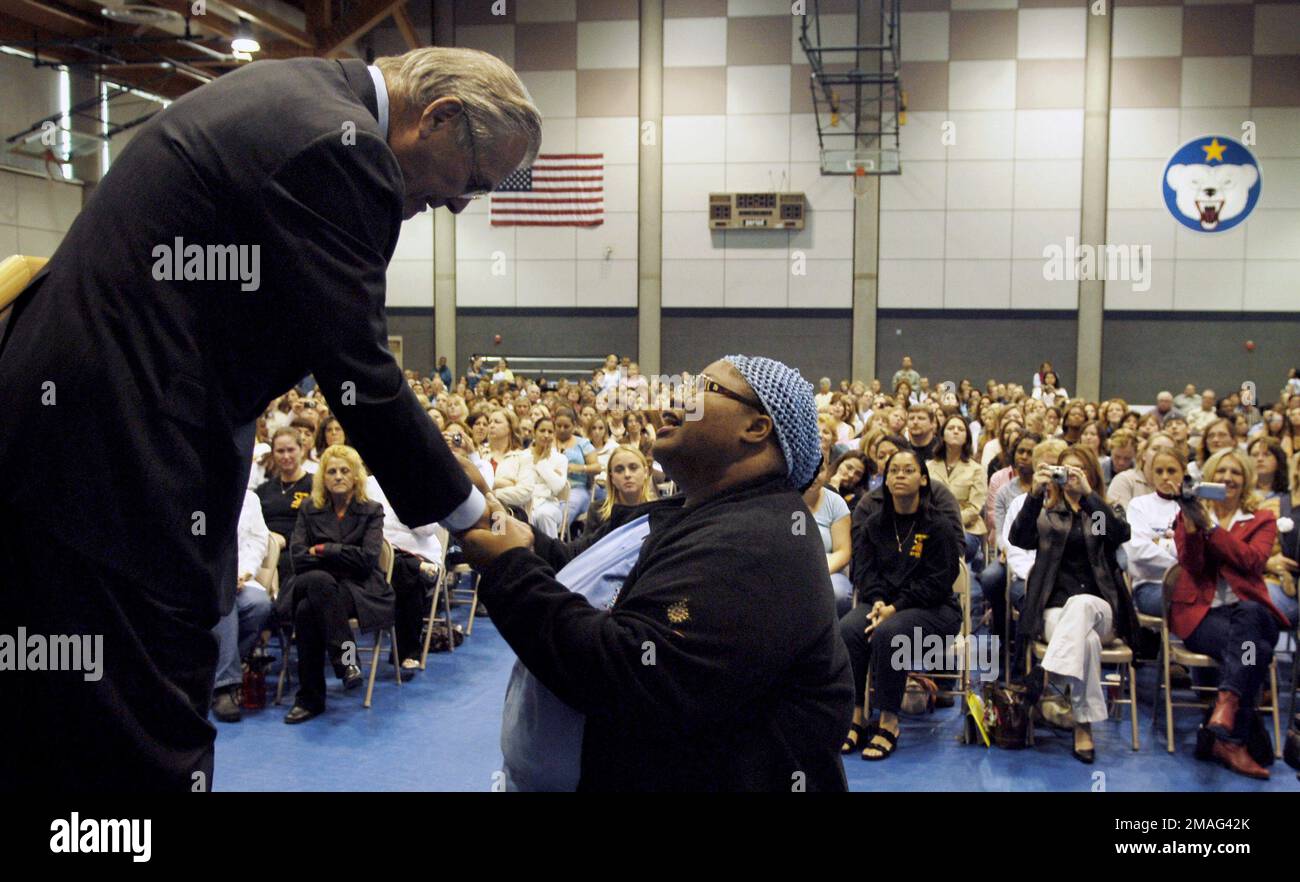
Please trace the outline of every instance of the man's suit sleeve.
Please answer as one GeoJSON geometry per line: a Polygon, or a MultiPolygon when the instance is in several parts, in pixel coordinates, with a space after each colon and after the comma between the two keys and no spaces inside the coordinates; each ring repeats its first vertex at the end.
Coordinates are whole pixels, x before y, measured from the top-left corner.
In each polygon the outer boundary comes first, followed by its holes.
{"type": "Polygon", "coordinates": [[[447,526],[457,529],[471,525],[482,511],[482,501],[427,414],[422,410],[388,349],[384,307],[387,263],[400,228],[401,174],[391,153],[375,135],[357,131],[354,144],[344,144],[339,131],[318,138],[277,171],[263,191],[264,233],[269,243],[262,265],[274,292],[292,292],[292,315],[301,333],[298,340],[319,385],[349,439],[382,484],[401,522],[415,528],[444,518],[461,508],[447,526]],[[461,506],[475,496],[480,504],[461,506]]]}

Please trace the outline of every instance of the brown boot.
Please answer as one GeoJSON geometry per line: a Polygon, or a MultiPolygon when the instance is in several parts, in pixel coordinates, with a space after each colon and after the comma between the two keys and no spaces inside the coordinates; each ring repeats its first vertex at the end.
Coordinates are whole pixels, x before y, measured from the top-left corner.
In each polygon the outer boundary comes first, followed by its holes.
{"type": "Polygon", "coordinates": [[[1227,742],[1216,738],[1212,752],[1212,756],[1233,772],[1249,777],[1264,780],[1270,779],[1270,772],[1254,761],[1244,745],[1227,742]]]}
{"type": "Polygon", "coordinates": [[[1235,723],[1239,706],[1239,696],[1230,691],[1222,690],[1217,693],[1217,701],[1206,728],[1212,732],[1221,739],[1231,736],[1235,723]]]}

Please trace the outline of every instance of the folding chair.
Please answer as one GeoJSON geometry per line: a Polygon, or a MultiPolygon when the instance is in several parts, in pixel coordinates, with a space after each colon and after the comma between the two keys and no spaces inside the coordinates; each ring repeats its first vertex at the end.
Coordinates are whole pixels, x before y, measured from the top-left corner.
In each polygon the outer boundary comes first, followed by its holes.
{"type": "Polygon", "coordinates": [[[571,485],[566,481],[560,499],[562,501],[561,512],[557,535],[558,541],[566,542],[569,538],[568,514],[570,509],[571,485]]]}
{"type": "MultiPolygon", "coordinates": [[[[1168,615],[1173,589],[1181,572],[1181,565],[1175,565],[1166,572],[1162,584],[1161,651],[1160,658],[1162,677],[1157,683],[1156,700],[1157,708],[1163,692],[1167,752],[1175,753],[1173,715],[1173,707],[1183,707],[1205,709],[1207,701],[1174,701],[1172,695],[1170,668],[1172,664],[1179,664],[1189,669],[1217,669],[1219,665],[1213,657],[1188,650],[1180,639],[1173,636],[1169,630],[1168,615]]],[[[1272,698],[1268,705],[1256,706],[1256,712],[1272,714],[1275,755],[1280,758],[1283,750],[1279,713],[1280,697],[1278,693],[1277,660],[1275,654],[1270,661],[1269,678],[1272,698]]],[[[1198,686],[1194,683],[1186,688],[1194,694],[1217,694],[1217,686],[1198,686]]],[[[1158,713],[1153,713],[1153,729],[1158,730],[1158,713]]]]}
{"type": "Polygon", "coordinates": [[[448,570],[446,576],[451,579],[446,590],[450,602],[458,605],[467,602],[471,605],[469,617],[464,633],[467,637],[471,634],[478,606],[478,591],[479,573],[467,564],[460,564],[448,570]],[[465,574],[470,575],[471,588],[459,588],[460,577],[465,574]],[[461,596],[466,594],[470,595],[468,601],[464,600],[461,596]]]}
{"type": "MultiPolygon", "coordinates": [[[[928,678],[938,681],[949,680],[955,682],[955,689],[940,689],[938,694],[954,697],[959,704],[964,703],[970,680],[968,648],[971,637],[971,614],[970,591],[971,574],[965,560],[959,560],[959,572],[953,586],[953,592],[958,595],[961,607],[962,623],[956,642],[957,652],[957,670],[953,672],[924,672],[928,678]]],[[[871,712],[872,672],[868,669],[864,698],[863,718],[869,720],[871,712]]],[[[966,744],[966,730],[963,724],[962,741],[966,744]]]]}
{"type": "Polygon", "coordinates": [[[1004,604],[1005,610],[1004,625],[1006,633],[1003,637],[1003,670],[1008,680],[1011,676],[1011,646],[1013,642],[1011,637],[1014,622],[1018,619],[1018,612],[1014,608],[1012,601],[1011,590],[1014,578],[1011,566],[1009,561],[1004,561],[1005,580],[1004,585],[1004,604]]]}
{"type": "MultiPolygon", "coordinates": [[[[1135,609],[1139,629],[1149,630],[1158,635],[1161,630],[1161,617],[1148,615],[1135,609]]],[[[1131,577],[1128,572],[1124,572],[1124,585],[1131,599],[1133,596],[1133,587],[1131,577]]],[[[1159,664],[1159,659],[1144,661],[1135,657],[1133,664],[1140,669],[1143,664],[1159,664]]],[[[1154,698],[1153,700],[1153,718],[1155,714],[1154,698]]]]}
{"type": "Polygon", "coordinates": [[[287,544],[284,536],[278,533],[270,532],[268,542],[268,550],[255,576],[258,584],[266,588],[269,597],[273,602],[277,599],[280,586],[278,568],[278,561],[287,544]]]}
{"type": "MultiPolygon", "coordinates": [[[[1139,750],[1140,744],[1138,723],[1136,714],[1138,705],[1133,650],[1121,639],[1117,637],[1102,648],[1101,666],[1115,666],[1119,668],[1121,690],[1126,684],[1128,697],[1110,699],[1111,711],[1116,711],[1119,705],[1128,705],[1130,712],[1131,734],[1131,744],[1134,751],[1139,750]]],[[[1041,661],[1046,655],[1048,644],[1036,639],[1031,646],[1032,657],[1026,656],[1025,665],[1026,675],[1032,671],[1033,660],[1041,661]]],[[[1043,674],[1044,688],[1049,684],[1049,673],[1044,669],[1043,674]]],[[[1029,729],[1029,744],[1034,744],[1033,725],[1029,729]]]]}
{"type": "MultiPolygon", "coordinates": [[[[444,590],[450,605],[459,605],[468,602],[472,605],[464,633],[467,638],[471,634],[478,606],[478,585],[479,575],[469,564],[461,563],[454,567],[444,569],[444,576],[446,583],[444,590]],[[470,575],[471,588],[458,587],[463,575],[470,575]],[[466,594],[470,595],[467,602],[462,596],[466,594]]],[[[531,525],[532,503],[531,498],[524,508],[524,522],[531,525]]],[[[450,620],[448,616],[449,641],[455,643],[450,631],[450,620]]]]}
{"type": "MultiPolygon", "coordinates": [[[[395,622],[386,627],[379,627],[374,629],[373,645],[368,683],[363,705],[366,709],[371,707],[373,690],[380,662],[380,658],[385,634],[389,637],[391,650],[396,657],[397,645],[395,622]]],[[[381,547],[379,566],[387,582],[391,585],[396,552],[385,538],[381,547]]],[[[394,665],[396,673],[395,679],[400,687],[402,681],[401,674],[402,670],[400,663],[394,665]]],[[[359,620],[349,618],[349,624],[355,632],[360,630],[359,620]]]]}
{"type": "Polygon", "coordinates": [[[437,526],[434,531],[440,545],[441,552],[440,559],[437,563],[438,571],[429,612],[426,619],[420,666],[421,670],[426,669],[427,661],[433,628],[439,620],[437,613],[440,596],[443,603],[443,615],[441,620],[448,629],[448,650],[454,652],[454,641],[451,631],[450,602],[450,592],[445,590],[446,572],[446,561],[450,540],[449,532],[443,527],[437,526]]]}

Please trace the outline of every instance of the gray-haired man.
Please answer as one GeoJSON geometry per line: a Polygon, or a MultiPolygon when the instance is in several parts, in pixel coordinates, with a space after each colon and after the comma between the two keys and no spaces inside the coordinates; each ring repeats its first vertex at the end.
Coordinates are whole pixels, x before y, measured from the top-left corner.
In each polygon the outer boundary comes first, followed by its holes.
{"type": "Polygon", "coordinates": [[[211,789],[214,730],[206,718],[218,652],[210,628],[233,606],[236,581],[235,536],[258,418],[275,395],[311,372],[348,437],[386,488],[395,512],[411,527],[439,520],[456,531],[478,523],[486,508],[386,349],[385,278],[403,220],[430,206],[459,211],[536,154],[541,117],[506,64],[474,50],[428,48],[376,63],[308,58],[254,63],[207,84],[170,105],[142,127],[97,187],[47,266],[19,297],[0,343],[0,471],[11,477],[0,490],[0,630],[22,623],[34,634],[103,634],[106,674],[97,682],[51,672],[0,676],[0,704],[15,722],[0,734],[0,789],[189,791],[211,789]],[[88,435],[85,424],[119,427],[88,435]]]}

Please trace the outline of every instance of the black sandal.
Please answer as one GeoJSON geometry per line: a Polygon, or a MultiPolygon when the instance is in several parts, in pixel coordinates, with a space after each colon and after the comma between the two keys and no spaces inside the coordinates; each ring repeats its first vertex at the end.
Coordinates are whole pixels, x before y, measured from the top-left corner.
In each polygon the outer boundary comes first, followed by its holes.
{"type": "Polygon", "coordinates": [[[877,736],[886,739],[887,745],[874,744],[870,739],[864,746],[861,756],[864,761],[879,761],[889,758],[896,749],[898,735],[876,724],[871,734],[872,739],[877,736]],[[866,751],[870,749],[881,752],[879,756],[868,756],[866,751]]]}
{"type": "Polygon", "coordinates": [[[841,754],[848,754],[857,749],[864,735],[868,735],[874,727],[872,724],[866,724],[852,723],[849,735],[853,735],[857,737],[851,740],[847,735],[842,743],[841,750],[841,754]]]}

